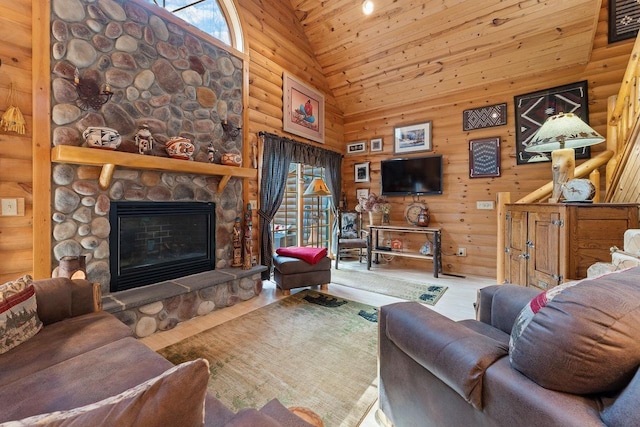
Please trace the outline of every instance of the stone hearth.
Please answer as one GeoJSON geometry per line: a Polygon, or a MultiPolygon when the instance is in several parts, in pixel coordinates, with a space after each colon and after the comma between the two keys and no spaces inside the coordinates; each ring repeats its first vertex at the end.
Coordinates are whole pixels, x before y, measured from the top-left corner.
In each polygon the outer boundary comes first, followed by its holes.
{"type": "Polygon", "coordinates": [[[248,300],[259,294],[262,289],[262,282],[260,273],[267,268],[263,266],[257,266],[247,270],[228,268],[196,274],[156,284],[110,294],[103,297],[103,309],[113,314],[130,327],[138,337],[144,337],[159,331],[171,329],[183,321],[210,313],[214,310],[231,306],[240,301],[248,300]]]}

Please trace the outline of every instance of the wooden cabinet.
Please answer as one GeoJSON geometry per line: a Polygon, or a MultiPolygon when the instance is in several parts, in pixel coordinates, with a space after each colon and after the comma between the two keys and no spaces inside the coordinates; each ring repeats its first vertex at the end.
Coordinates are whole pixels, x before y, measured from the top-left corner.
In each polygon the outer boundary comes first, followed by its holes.
{"type": "Polygon", "coordinates": [[[638,228],[638,204],[560,204],[510,204],[506,205],[505,252],[505,282],[536,287],[544,290],[556,286],[565,281],[580,279],[586,277],[587,269],[596,262],[611,262],[610,247],[614,246],[623,247],[623,235],[628,228],[638,228]]]}

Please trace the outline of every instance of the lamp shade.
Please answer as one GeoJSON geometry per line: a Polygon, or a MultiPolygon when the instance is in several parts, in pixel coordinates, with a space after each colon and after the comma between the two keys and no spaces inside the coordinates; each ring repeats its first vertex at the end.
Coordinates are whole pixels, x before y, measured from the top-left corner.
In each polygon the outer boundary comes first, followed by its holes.
{"type": "Polygon", "coordinates": [[[525,151],[530,152],[550,152],[558,149],[567,148],[579,148],[594,145],[604,141],[605,139],[576,115],[572,113],[562,113],[549,117],[533,137],[525,151]]]}
{"type": "Polygon", "coordinates": [[[320,197],[325,196],[330,196],[331,194],[326,184],[322,178],[315,177],[305,191],[304,194],[306,196],[316,196],[320,197]]]}

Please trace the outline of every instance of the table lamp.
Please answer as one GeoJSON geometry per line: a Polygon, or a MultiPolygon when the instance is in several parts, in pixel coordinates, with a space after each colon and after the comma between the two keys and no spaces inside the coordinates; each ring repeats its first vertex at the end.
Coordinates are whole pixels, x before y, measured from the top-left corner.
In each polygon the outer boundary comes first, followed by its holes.
{"type": "Polygon", "coordinates": [[[316,176],[312,181],[307,188],[303,194],[305,196],[317,196],[317,218],[318,236],[315,237],[319,240],[315,243],[319,246],[320,219],[321,219],[320,204],[320,197],[330,196],[331,194],[326,184],[322,178],[316,176]]]}
{"type": "Polygon", "coordinates": [[[563,185],[574,177],[575,163],[575,148],[581,148],[597,144],[606,140],[602,136],[573,113],[561,113],[549,117],[532,138],[529,146],[524,149],[528,152],[551,152],[552,162],[553,188],[549,203],[557,203],[560,198],[563,185]]]}

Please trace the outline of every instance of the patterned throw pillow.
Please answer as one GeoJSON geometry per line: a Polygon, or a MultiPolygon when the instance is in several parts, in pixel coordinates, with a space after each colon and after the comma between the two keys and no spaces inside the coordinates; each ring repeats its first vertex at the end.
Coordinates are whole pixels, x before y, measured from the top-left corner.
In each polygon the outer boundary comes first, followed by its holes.
{"type": "Polygon", "coordinates": [[[513,363],[512,354],[516,346],[517,342],[533,318],[533,317],[538,311],[544,307],[556,296],[566,289],[580,283],[580,281],[575,281],[571,282],[568,282],[541,293],[531,300],[521,311],[515,321],[512,330],[509,343],[509,354],[511,363],[513,363]]]}
{"type": "Polygon", "coordinates": [[[29,339],[39,332],[42,327],[42,323],[38,317],[37,312],[35,289],[32,283],[32,276],[26,275],[16,280],[0,285],[0,354],[4,353],[29,339]]]}

